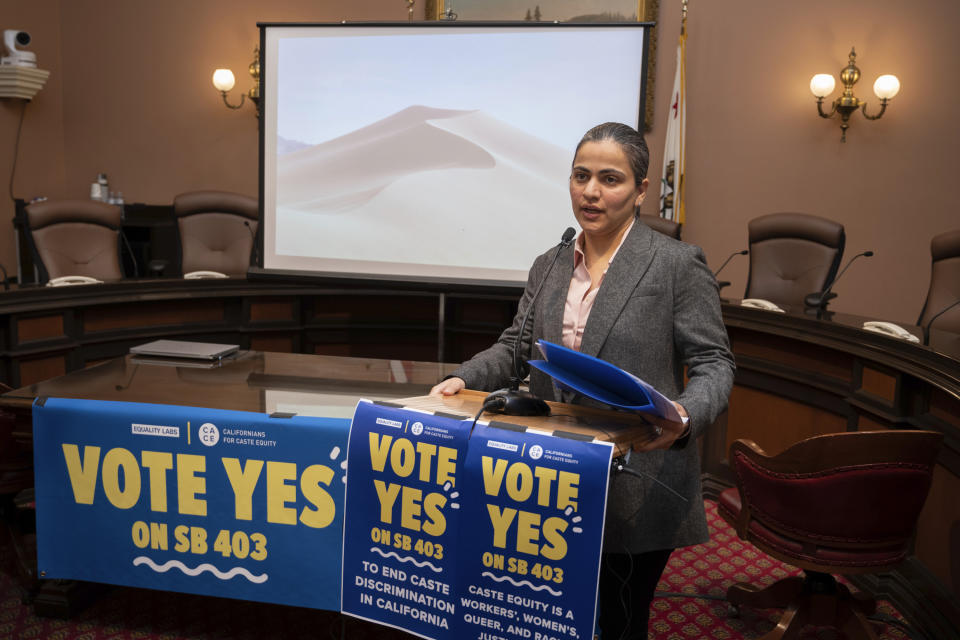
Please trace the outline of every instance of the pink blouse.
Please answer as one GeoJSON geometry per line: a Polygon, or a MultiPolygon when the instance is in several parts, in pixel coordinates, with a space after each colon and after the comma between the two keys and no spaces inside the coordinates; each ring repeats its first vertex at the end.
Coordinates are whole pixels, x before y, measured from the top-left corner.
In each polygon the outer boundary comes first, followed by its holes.
{"type": "Polygon", "coordinates": [[[568,348],[579,350],[582,339],[582,335],[596,296],[611,262],[612,262],[627,236],[635,223],[635,218],[623,234],[620,242],[610,259],[596,287],[591,290],[591,277],[586,265],[583,250],[584,237],[582,230],[578,237],[575,245],[574,258],[574,269],[564,308],[562,331],[562,344],[568,348]]]}

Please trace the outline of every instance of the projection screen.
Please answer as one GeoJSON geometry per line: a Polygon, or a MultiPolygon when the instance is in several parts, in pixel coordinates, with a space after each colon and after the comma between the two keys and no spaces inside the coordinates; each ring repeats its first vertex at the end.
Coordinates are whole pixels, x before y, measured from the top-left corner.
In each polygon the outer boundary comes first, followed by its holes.
{"type": "Polygon", "coordinates": [[[534,258],[557,243],[566,226],[575,226],[567,186],[574,148],[587,128],[611,120],[641,127],[646,75],[646,24],[430,23],[416,24],[263,25],[261,173],[264,272],[505,285],[522,283],[534,258]]]}

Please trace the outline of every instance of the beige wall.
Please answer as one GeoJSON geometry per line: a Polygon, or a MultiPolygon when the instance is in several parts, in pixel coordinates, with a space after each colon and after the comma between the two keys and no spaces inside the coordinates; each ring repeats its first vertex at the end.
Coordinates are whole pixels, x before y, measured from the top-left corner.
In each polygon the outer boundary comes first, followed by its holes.
{"type": "MultiPolygon", "coordinates": [[[[952,29],[960,17],[960,3],[925,0],[905,4],[902,0],[776,2],[692,0],[688,23],[687,240],[702,245],[715,269],[730,252],[746,247],[746,223],[753,217],[775,211],[802,211],[836,219],[847,226],[848,254],[872,248],[878,255],[853,267],[838,285],[834,309],[913,323],[920,312],[929,277],[929,238],[960,223],[949,186],[957,165],[952,156],[960,146],[960,129],[953,113],[960,90],[952,80],[960,75],[960,45],[952,29]],[[852,44],[856,46],[863,75],[857,91],[876,108],[871,82],[881,73],[896,73],[904,86],[881,121],[869,122],[855,114],[844,145],[837,122],[818,119],[807,85],[813,72],[840,72],[852,44]]],[[[213,67],[232,67],[238,80],[233,99],[250,85],[246,70],[258,37],[256,21],[406,20],[406,3],[399,0],[279,0],[274,3],[220,0],[151,2],[144,0],[0,0],[1,27],[30,30],[41,67],[52,71],[48,85],[26,109],[14,193],[19,197],[87,197],[90,183],[101,170],[129,201],[168,203],[176,193],[196,188],[219,188],[257,194],[257,123],[250,108],[226,111],[209,81],[213,67]]],[[[659,178],[665,114],[673,77],[675,37],[679,30],[679,0],[662,1],[654,129],[649,137],[653,156],[651,175],[659,178]]],[[[8,179],[20,103],[0,100],[0,131],[6,152],[0,154],[0,178],[8,179]]],[[[728,295],[742,295],[748,260],[738,257],[723,274],[734,283],[728,295]]],[[[12,229],[0,235],[0,263],[15,270],[12,229]]],[[[656,181],[644,209],[654,211],[658,193],[656,181]]],[[[8,199],[0,208],[7,221],[14,211],[8,199]]]]}
{"type": "Polygon", "coordinates": [[[256,22],[323,22],[347,20],[405,20],[406,4],[396,0],[285,0],[272,3],[248,0],[176,0],[156,3],[145,0],[66,0],[61,3],[64,91],[70,106],[64,110],[67,189],[83,196],[98,172],[107,172],[113,189],[123,190],[126,200],[154,203],[170,202],[176,193],[199,188],[218,188],[256,195],[258,180],[258,124],[251,106],[232,112],[225,108],[210,81],[214,67],[231,67],[238,81],[230,97],[235,104],[252,83],[247,69],[260,38],[256,22]],[[105,61],[98,70],[96,60],[105,61]]]}
{"type": "MultiPolygon", "coordinates": [[[[848,256],[871,248],[877,255],[858,261],[835,287],[839,297],[830,307],[836,310],[912,323],[918,318],[929,281],[929,239],[938,232],[960,228],[960,210],[954,201],[960,126],[956,113],[960,89],[952,80],[960,76],[960,43],[954,26],[960,21],[960,3],[925,0],[907,3],[897,0],[758,2],[749,0],[691,1],[688,20],[687,226],[683,238],[704,247],[711,265],[715,270],[730,253],[747,246],[746,223],[755,216],[778,211],[801,211],[837,220],[846,226],[848,256]],[[897,74],[903,87],[881,120],[870,122],[855,113],[844,145],[840,143],[840,124],[817,117],[815,101],[808,89],[809,78],[820,71],[838,75],[854,45],[862,75],[855,91],[875,114],[878,101],[871,91],[874,79],[883,73],[897,74]]],[[[664,117],[673,77],[676,35],[679,31],[679,0],[663,1],[658,65],[657,125],[664,117]]],[[[732,261],[722,277],[733,282],[727,295],[741,297],[745,289],[748,260],[743,256],[732,261]]],[[[665,126],[658,126],[649,139],[654,155],[650,174],[659,178],[665,126]]],[[[656,197],[645,203],[652,211],[656,197]]]]}

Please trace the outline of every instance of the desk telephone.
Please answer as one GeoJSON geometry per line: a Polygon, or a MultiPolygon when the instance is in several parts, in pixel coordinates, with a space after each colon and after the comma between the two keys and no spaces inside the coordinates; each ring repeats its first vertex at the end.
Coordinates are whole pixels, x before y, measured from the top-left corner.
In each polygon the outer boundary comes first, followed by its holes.
{"type": "Polygon", "coordinates": [[[220,278],[228,278],[229,276],[220,272],[205,270],[197,270],[184,274],[184,279],[197,279],[220,278]]]}
{"type": "Polygon", "coordinates": [[[894,338],[901,339],[917,343],[919,342],[919,338],[900,326],[894,323],[879,321],[868,321],[863,323],[863,329],[888,336],[894,338]]]}
{"type": "Polygon", "coordinates": [[[71,275],[67,276],[62,276],[52,279],[47,282],[46,286],[53,287],[86,284],[91,284],[102,283],[102,281],[91,277],[79,275],[71,275]]]}
{"type": "Polygon", "coordinates": [[[773,303],[767,300],[755,298],[750,298],[741,300],[741,306],[751,308],[783,313],[785,311],[773,303]]]}

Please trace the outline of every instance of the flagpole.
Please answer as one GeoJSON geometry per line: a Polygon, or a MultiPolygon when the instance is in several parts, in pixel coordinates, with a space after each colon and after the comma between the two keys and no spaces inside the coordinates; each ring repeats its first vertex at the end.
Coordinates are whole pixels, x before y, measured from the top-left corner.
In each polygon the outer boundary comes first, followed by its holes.
{"type": "Polygon", "coordinates": [[[688,7],[688,0],[682,0],[681,31],[680,29],[679,47],[681,52],[679,62],[680,66],[682,105],[683,115],[681,121],[681,139],[679,151],[679,168],[677,172],[677,195],[676,200],[677,207],[674,213],[676,221],[682,224],[686,223],[685,216],[685,187],[686,177],[685,173],[686,103],[686,71],[685,67],[686,61],[686,26],[688,7]]]}
{"type": "Polygon", "coordinates": [[[663,159],[663,170],[661,182],[660,216],[681,223],[685,223],[685,203],[684,199],[685,185],[685,123],[686,119],[685,68],[686,21],[688,9],[688,0],[682,0],[682,11],[680,35],[678,41],[674,84],[668,112],[663,159]]]}

